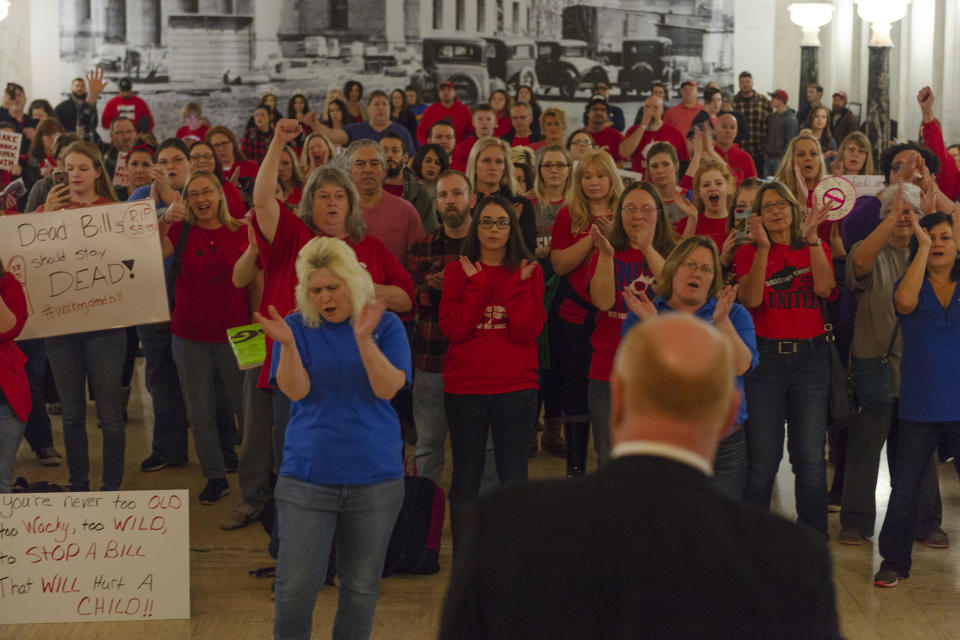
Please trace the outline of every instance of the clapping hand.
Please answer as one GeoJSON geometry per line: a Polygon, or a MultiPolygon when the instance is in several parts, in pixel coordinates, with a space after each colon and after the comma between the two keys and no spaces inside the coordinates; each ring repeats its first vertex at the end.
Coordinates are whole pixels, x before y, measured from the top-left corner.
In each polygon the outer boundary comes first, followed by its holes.
{"type": "Polygon", "coordinates": [[[519,271],[521,281],[528,280],[538,266],[538,263],[534,260],[523,259],[520,264],[519,271]]]}
{"type": "Polygon", "coordinates": [[[812,244],[819,241],[817,233],[817,229],[819,225],[827,220],[830,212],[830,208],[829,204],[824,204],[816,209],[806,209],[802,222],[802,236],[805,242],[812,244]]]}
{"type": "Polygon", "coordinates": [[[734,285],[726,285],[718,297],[714,312],[712,317],[714,325],[729,320],[729,313],[736,298],[739,284],[734,285]]]}
{"type": "Polygon", "coordinates": [[[593,241],[594,248],[598,250],[600,254],[606,257],[612,257],[614,254],[614,250],[608,239],[601,231],[597,225],[592,225],[590,228],[590,234],[593,241]]]}
{"type": "Polygon", "coordinates": [[[607,216],[599,216],[594,218],[594,222],[595,226],[599,227],[600,232],[604,235],[608,235],[613,227],[613,218],[611,214],[607,216]]]}
{"type": "Polygon", "coordinates": [[[807,188],[805,180],[803,176],[801,167],[794,163],[794,170],[798,200],[802,206],[805,206],[808,201],[809,193],[809,189],[807,188]]]}
{"type": "Polygon", "coordinates": [[[623,289],[622,296],[627,308],[640,318],[645,319],[656,317],[658,313],[656,308],[646,295],[644,291],[634,292],[631,288],[627,287],[623,289]]]}
{"type": "Polygon", "coordinates": [[[920,226],[919,221],[919,216],[914,212],[910,212],[909,214],[915,237],[916,237],[919,247],[928,249],[932,243],[931,238],[927,230],[920,226]]]}
{"type": "Polygon", "coordinates": [[[378,298],[375,302],[366,304],[356,317],[354,323],[354,334],[358,343],[371,338],[382,318],[387,306],[386,300],[382,298],[378,298]]]}
{"type": "Polygon", "coordinates": [[[755,214],[750,216],[749,222],[750,230],[750,239],[756,244],[758,249],[769,249],[771,245],[769,237],[762,223],[762,218],[758,215],[755,214]]]}
{"type": "Polygon", "coordinates": [[[464,272],[468,278],[478,274],[482,269],[481,263],[478,260],[476,263],[472,263],[466,256],[460,255],[459,260],[460,264],[464,272]]]}
{"type": "Polygon", "coordinates": [[[263,328],[266,335],[276,342],[285,346],[295,346],[295,340],[292,331],[283,318],[278,312],[275,306],[271,305],[267,308],[269,316],[264,316],[258,312],[254,312],[253,317],[254,321],[259,323],[263,328]]]}

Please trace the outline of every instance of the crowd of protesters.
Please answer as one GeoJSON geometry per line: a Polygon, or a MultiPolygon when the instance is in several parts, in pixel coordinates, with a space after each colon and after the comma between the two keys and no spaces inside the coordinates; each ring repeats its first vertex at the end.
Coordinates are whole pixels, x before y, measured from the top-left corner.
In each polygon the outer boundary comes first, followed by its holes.
{"type": "Polygon", "coordinates": [[[139,470],[151,473],[187,462],[189,424],[204,479],[199,504],[214,505],[231,491],[228,473],[237,472],[242,501],[221,522],[227,531],[247,525],[276,500],[271,552],[278,557],[276,637],[304,637],[335,540],[341,592],[335,627],[357,638],[369,633],[388,539],[403,499],[403,440],[413,445],[420,474],[440,483],[448,431],[453,459],[449,496],[455,553],[473,526],[478,494],[496,484],[526,480],[528,459],[540,450],[565,457],[568,478],[586,474],[590,441],[602,466],[610,460],[610,374],[620,337],[631,325],[661,313],[688,312],[713,325],[732,342],[741,405],[719,448],[714,472],[718,491],[768,509],[785,439],[796,479],[797,520],[826,537],[829,510],[840,511],[840,544],[858,544],[874,534],[879,453],[886,442],[893,490],[879,539],[883,562],[874,583],[890,588],[910,574],[910,545],[944,546],[936,462],[960,456],[960,298],[955,285],[960,272],[960,151],[945,144],[929,87],[917,94],[923,120],[920,141],[892,141],[878,157],[840,90],[825,107],[822,86],[810,85],[802,114],[794,112],[784,89],[759,94],[748,71],[740,74],[738,94],[686,80],[670,107],[665,86],[655,85],[628,129],[607,85],[599,84],[583,108],[541,108],[531,87],[495,92],[473,108],[459,101],[452,82],[440,82],[435,103],[424,105],[416,88],[369,91],[355,80],[329,92],[317,111],[301,93],[290,96],[284,118],[274,94],[264,94],[240,137],[193,101],[184,105],[177,135],[158,139],[149,107],[125,78],[97,116],[106,82],[98,71],[73,81],[68,97],[54,109],[11,82],[3,93],[0,128],[24,134],[20,163],[0,174],[0,190],[21,179],[20,193],[5,191],[1,206],[8,215],[92,207],[124,200],[152,199],[157,208],[172,315],[167,323],[14,342],[28,316],[21,285],[0,265],[0,491],[9,491],[16,449],[24,436],[43,465],[61,464],[48,413],[61,413],[70,490],[91,491],[85,418],[88,381],[103,434],[101,491],[123,488],[126,404],[134,354],[141,348],[155,419],[151,453],[139,470]],[[837,222],[813,195],[819,181],[830,175],[883,175],[882,191],[858,198],[850,215],[837,222]],[[253,372],[240,372],[227,342],[226,329],[259,320],[267,336],[267,361],[253,372]],[[840,385],[832,358],[853,382],[858,410],[853,420],[831,414],[830,396],[840,385]],[[836,476],[827,486],[827,438],[836,476]]]}

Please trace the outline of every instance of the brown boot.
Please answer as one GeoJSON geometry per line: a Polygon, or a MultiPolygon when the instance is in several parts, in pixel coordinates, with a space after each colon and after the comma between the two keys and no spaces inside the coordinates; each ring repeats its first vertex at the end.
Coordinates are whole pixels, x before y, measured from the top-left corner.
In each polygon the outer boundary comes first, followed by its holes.
{"type": "Polygon", "coordinates": [[[558,417],[546,417],[544,420],[544,429],[541,438],[541,448],[552,455],[559,457],[565,457],[566,453],[566,447],[563,436],[563,427],[562,418],[558,417]]]}

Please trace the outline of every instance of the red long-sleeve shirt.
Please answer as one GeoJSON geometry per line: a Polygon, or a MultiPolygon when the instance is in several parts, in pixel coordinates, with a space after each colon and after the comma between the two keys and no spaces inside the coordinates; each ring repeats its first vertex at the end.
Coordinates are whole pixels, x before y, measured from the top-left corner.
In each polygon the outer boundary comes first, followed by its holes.
{"type": "Polygon", "coordinates": [[[934,120],[922,125],[921,131],[924,145],[937,156],[941,164],[936,180],[941,191],[951,200],[956,200],[960,194],[960,172],[953,157],[948,153],[944,143],[942,131],[938,121],[934,120]]]}
{"type": "Polygon", "coordinates": [[[26,298],[21,284],[9,271],[0,277],[0,297],[16,318],[14,326],[8,331],[0,334],[0,388],[14,413],[21,420],[26,421],[32,407],[30,391],[25,369],[27,359],[13,340],[21,333],[28,316],[26,298]]]}
{"type": "Polygon", "coordinates": [[[483,265],[480,272],[468,278],[458,260],[445,267],[439,314],[440,328],[450,341],[443,368],[444,391],[457,394],[497,394],[537,388],[537,340],[547,316],[543,305],[544,285],[543,274],[538,265],[528,279],[520,280],[520,269],[511,271],[504,267],[483,265]]]}
{"type": "Polygon", "coordinates": [[[145,101],[135,95],[125,98],[118,95],[108,101],[105,106],[102,115],[102,127],[108,130],[114,119],[121,115],[133,121],[135,128],[141,118],[145,118],[149,121],[148,131],[153,131],[154,122],[151,111],[145,101]]]}
{"type": "Polygon", "coordinates": [[[464,140],[473,130],[471,108],[456,100],[449,108],[444,106],[439,102],[434,103],[427,107],[420,119],[417,129],[417,139],[421,145],[427,143],[429,130],[434,123],[443,120],[447,120],[453,125],[457,142],[464,140]]]}

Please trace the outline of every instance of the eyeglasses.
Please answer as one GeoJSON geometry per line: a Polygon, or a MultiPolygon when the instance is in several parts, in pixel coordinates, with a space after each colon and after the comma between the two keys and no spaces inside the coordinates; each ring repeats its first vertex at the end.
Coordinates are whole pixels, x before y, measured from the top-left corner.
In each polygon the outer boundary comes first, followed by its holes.
{"type": "Polygon", "coordinates": [[[569,167],[570,165],[566,163],[542,163],[541,168],[548,171],[555,170],[561,170],[569,167]]]}
{"type": "Polygon", "coordinates": [[[692,261],[687,261],[680,264],[680,266],[692,271],[695,270],[699,270],[703,275],[710,276],[714,273],[714,269],[709,265],[699,265],[692,261]]]}
{"type": "Polygon", "coordinates": [[[585,146],[592,147],[593,145],[592,141],[582,140],[576,140],[572,142],[571,141],[571,145],[576,146],[585,146]]]}
{"type": "Polygon", "coordinates": [[[195,200],[199,198],[208,198],[217,193],[217,189],[212,188],[208,188],[198,192],[187,192],[187,200],[195,200]]]}
{"type": "Polygon", "coordinates": [[[211,153],[199,153],[197,154],[191,154],[190,159],[191,161],[206,160],[210,160],[214,158],[214,155],[211,153]]]}
{"type": "Polygon", "coordinates": [[[765,213],[770,213],[773,209],[782,210],[788,208],[791,204],[785,200],[781,200],[776,202],[763,204],[761,207],[761,211],[765,213]]]}
{"type": "Polygon", "coordinates": [[[633,205],[626,205],[622,207],[622,212],[627,214],[632,215],[638,212],[638,211],[646,215],[654,215],[657,211],[657,206],[648,204],[640,207],[637,207],[633,205]]]}
{"type": "Polygon", "coordinates": [[[478,221],[478,226],[483,229],[488,230],[492,229],[495,226],[500,229],[510,228],[511,224],[509,220],[503,218],[495,220],[488,218],[483,218],[478,221]]]}

